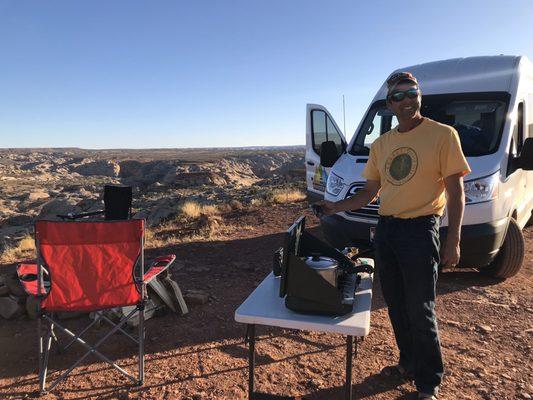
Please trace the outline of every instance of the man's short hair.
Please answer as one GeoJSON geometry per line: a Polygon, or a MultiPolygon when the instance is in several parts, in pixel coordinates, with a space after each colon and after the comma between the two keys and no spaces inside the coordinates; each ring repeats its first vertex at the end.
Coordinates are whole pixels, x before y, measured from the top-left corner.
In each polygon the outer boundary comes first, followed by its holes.
{"type": "Polygon", "coordinates": [[[408,72],[399,72],[392,74],[386,81],[388,89],[388,93],[391,93],[396,87],[398,85],[402,83],[413,83],[418,86],[418,82],[417,80],[412,73],[408,72]]]}

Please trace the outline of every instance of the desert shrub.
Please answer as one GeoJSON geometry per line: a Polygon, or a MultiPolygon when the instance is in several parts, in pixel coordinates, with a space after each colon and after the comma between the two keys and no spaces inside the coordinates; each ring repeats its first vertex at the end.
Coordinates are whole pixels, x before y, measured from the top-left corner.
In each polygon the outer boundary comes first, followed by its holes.
{"type": "Polygon", "coordinates": [[[181,207],[181,214],[187,218],[196,219],[203,215],[208,216],[215,216],[227,211],[227,208],[222,205],[218,205],[210,204],[202,205],[197,203],[193,201],[186,201],[181,207]]]}
{"type": "Polygon", "coordinates": [[[220,212],[219,208],[215,205],[203,205],[201,208],[201,214],[208,216],[218,215],[220,212]]]}
{"type": "Polygon", "coordinates": [[[0,263],[12,263],[26,259],[35,258],[35,243],[33,238],[31,235],[27,235],[19,241],[16,245],[6,248],[0,256],[0,263]]]}
{"type": "Polygon", "coordinates": [[[287,188],[283,189],[277,189],[273,190],[271,194],[271,198],[272,202],[282,204],[286,203],[290,203],[302,201],[306,199],[306,195],[300,189],[294,189],[287,188]]]}
{"type": "Polygon", "coordinates": [[[154,240],[155,240],[155,234],[153,230],[149,228],[146,228],[145,231],[145,242],[148,243],[154,240]]]}
{"type": "Polygon", "coordinates": [[[243,204],[238,200],[237,200],[234,199],[229,202],[229,206],[230,206],[232,210],[239,210],[243,209],[243,204]]]}
{"type": "Polygon", "coordinates": [[[252,206],[259,207],[264,205],[268,203],[267,202],[264,198],[258,197],[260,198],[255,198],[251,199],[250,204],[252,206]]]}
{"type": "Polygon", "coordinates": [[[201,215],[202,211],[202,206],[197,203],[193,201],[186,201],[181,207],[181,213],[185,216],[191,218],[197,218],[201,215]]]}
{"type": "Polygon", "coordinates": [[[31,235],[27,235],[19,242],[18,247],[21,251],[34,251],[35,249],[35,243],[34,239],[31,235]]]}

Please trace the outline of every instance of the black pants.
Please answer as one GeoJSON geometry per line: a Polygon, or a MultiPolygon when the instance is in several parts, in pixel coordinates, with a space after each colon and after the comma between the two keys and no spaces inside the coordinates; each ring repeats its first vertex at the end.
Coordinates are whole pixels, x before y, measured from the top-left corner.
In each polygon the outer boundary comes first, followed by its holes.
{"type": "Polygon", "coordinates": [[[380,277],[383,293],[400,353],[399,364],[409,371],[414,373],[417,391],[435,394],[436,389],[441,382],[443,374],[443,366],[435,310],[436,285],[439,259],[439,217],[432,215],[409,219],[402,219],[390,217],[380,217],[375,236],[376,266],[380,277]]]}

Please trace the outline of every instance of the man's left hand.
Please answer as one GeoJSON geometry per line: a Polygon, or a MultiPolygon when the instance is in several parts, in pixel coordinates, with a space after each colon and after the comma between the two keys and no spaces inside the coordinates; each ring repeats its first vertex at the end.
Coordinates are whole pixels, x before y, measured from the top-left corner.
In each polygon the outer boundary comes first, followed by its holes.
{"type": "Polygon", "coordinates": [[[449,240],[447,239],[443,248],[441,252],[441,265],[446,268],[452,268],[456,266],[459,262],[460,256],[460,249],[459,242],[455,240],[449,240]]]}

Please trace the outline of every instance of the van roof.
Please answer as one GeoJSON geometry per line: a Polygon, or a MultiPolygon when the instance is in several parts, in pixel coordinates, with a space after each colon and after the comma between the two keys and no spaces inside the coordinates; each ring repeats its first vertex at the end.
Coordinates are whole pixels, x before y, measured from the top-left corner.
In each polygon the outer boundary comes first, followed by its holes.
{"type": "MultiPolygon", "coordinates": [[[[501,56],[486,56],[459,58],[438,61],[415,65],[398,69],[393,72],[409,71],[417,78],[422,94],[431,94],[502,91],[510,92],[511,83],[518,73],[521,58],[527,63],[527,58],[523,56],[501,56]]],[[[375,100],[386,98],[387,89],[384,83],[376,96],[375,100]]]]}

